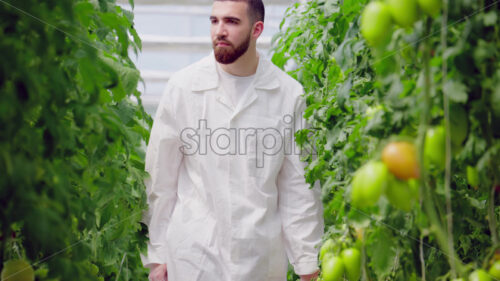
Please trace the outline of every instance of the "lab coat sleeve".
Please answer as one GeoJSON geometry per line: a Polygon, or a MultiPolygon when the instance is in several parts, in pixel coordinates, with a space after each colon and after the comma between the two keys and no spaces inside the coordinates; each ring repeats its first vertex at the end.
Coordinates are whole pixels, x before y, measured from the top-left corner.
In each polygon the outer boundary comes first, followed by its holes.
{"type": "Polygon", "coordinates": [[[143,215],[142,221],[148,226],[149,232],[149,240],[147,244],[147,256],[141,255],[141,259],[145,267],[150,267],[155,263],[162,264],[166,263],[166,253],[165,240],[170,218],[176,202],[178,175],[179,169],[183,156],[180,150],[180,143],[179,132],[173,105],[176,88],[169,83],[164,92],[157,110],[150,136],[149,142],[147,147],[145,163],[145,170],[151,175],[145,181],[148,209],[143,215]]]}
{"type": "MultiPolygon", "coordinates": [[[[305,182],[304,171],[306,164],[300,160],[300,155],[295,141],[295,137],[292,135],[292,141],[288,140],[286,144],[292,146],[292,153],[286,153],[277,181],[278,189],[278,206],[281,218],[285,247],[289,261],[293,265],[295,273],[299,275],[304,275],[313,273],[319,269],[318,264],[318,257],[319,247],[324,229],[323,212],[323,208],[320,196],[320,189],[319,184],[315,184],[313,188],[305,182]]],[[[295,101],[294,115],[295,131],[307,127],[303,116],[303,112],[305,108],[305,102],[302,96],[295,101]]]]}

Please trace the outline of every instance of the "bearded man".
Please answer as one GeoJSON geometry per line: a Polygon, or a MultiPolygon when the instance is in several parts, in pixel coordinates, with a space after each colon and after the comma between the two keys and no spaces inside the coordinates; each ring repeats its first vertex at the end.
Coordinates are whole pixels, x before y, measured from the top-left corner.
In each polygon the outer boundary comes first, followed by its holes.
{"type": "Polygon", "coordinates": [[[302,116],[305,105],[302,86],[266,59],[256,50],[256,42],[264,27],[264,6],[261,0],[217,1],[213,3],[210,19],[214,53],[176,73],[169,81],[158,108],[147,148],[146,170],[151,176],[146,182],[149,209],[143,218],[149,229],[148,256],[142,256],[143,264],[150,269],[149,281],[286,281],[288,261],[303,281],[312,280],[318,276],[318,250],[324,226],[318,185],[312,188],[305,182],[304,173],[305,164],[300,161],[300,154],[294,141],[294,132],[306,125],[302,116]]]}

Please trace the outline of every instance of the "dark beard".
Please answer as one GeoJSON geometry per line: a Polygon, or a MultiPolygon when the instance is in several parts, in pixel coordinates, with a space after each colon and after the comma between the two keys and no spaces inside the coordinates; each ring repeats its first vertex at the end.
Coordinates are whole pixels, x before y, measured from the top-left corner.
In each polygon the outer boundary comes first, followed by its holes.
{"type": "Polygon", "coordinates": [[[225,38],[218,38],[213,44],[215,58],[219,63],[224,64],[230,64],[236,61],[240,57],[248,50],[250,43],[250,35],[248,38],[238,46],[235,49],[232,44],[222,39],[225,38]],[[217,47],[216,45],[218,41],[222,41],[226,42],[231,45],[225,47],[217,47]]]}

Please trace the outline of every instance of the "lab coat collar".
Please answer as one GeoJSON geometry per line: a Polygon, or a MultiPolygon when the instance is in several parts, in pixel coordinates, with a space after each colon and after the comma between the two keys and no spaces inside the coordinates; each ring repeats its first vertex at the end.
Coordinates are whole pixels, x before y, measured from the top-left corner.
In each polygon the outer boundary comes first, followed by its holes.
{"type": "MultiPolygon", "coordinates": [[[[216,68],[216,62],[213,51],[212,51],[210,55],[202,59],[195,69],[195,73],[193,73],[193,77],[197,77],[197,80],[194,81],[192,85],[192,91],[199,92],[219,87],[219,79],[216,68]]],[[[255,76],[254,85],[256,89],[272,90],[273,89],[279,88],[279,83],[275,73],[272,68],[272,63],[264,58],[262,52],[258,51],[259,55],[259,62],[255,76]]]]}

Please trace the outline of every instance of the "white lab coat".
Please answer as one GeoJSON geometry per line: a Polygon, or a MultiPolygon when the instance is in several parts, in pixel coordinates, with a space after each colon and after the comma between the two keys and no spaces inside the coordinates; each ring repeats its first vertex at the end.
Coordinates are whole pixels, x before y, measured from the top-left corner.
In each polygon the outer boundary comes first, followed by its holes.
{"type": "Polygon", "coordinates": [[[309,274],[317,270],[318,247],[323,233],[323,212],[318,185],[312,189],[305,183],[304,174],[305,163],[301,162],[298,153],[289,153],[296,148],[292,132],[304,127],[302,115],[305,105],[300,84],[260,55],[258,67],[253,83],[234,108],[220,86],[213,54],[173,75],[166,88],[157,111],[146,154],[146,170],[151,176],[146,182],[149,209],[143,218],[149,229],[149,240],[147,256],[141,256],[144,265],[149,266],[153,263],[166,263],[170,281],[286,281],[287,257],[297,274],[309,274]],[[245,136],[235,132],[237,128],[244,128],[245,136]],[[278,131],[282,137],[283,145],[279,145],[278,131]],[[256,133],[258,128],[267,129],[256,133]]]}

